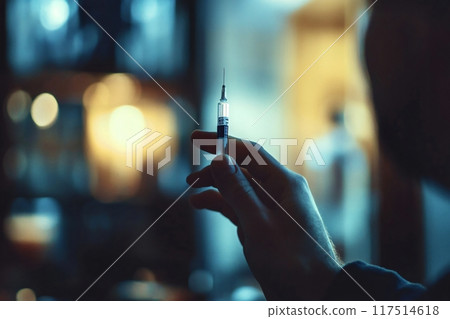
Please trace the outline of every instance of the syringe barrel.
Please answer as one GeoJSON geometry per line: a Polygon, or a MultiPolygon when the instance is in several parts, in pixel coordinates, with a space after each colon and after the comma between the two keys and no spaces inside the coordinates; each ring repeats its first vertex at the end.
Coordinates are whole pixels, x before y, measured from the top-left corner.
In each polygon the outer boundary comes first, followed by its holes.
{"type": "Polygon", "coordinates": [[[218,104],[218,111],[217,134],[218,141],[217,150],[217,154],[227,154],[228,140],[229,108],[229,104],[221,100],[218,104]]]}
{"type": "Polygon", "coordinates": [[[218,118],[224,117],[228,118],[229,116],[229,104],[226,102],[220,101],[218,104],[218,118]]]}

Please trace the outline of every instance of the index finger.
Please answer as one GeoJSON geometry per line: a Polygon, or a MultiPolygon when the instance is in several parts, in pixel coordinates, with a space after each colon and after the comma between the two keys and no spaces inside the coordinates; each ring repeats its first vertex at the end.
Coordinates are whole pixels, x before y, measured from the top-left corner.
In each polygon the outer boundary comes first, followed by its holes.
{"type": "MultiPolygon", "coordinates": [[[[275,175],[277,177],[281,177],[285,176],[284,169],[279,162],[262,147],[253,142],[229,136],[229,140],[236,140],[236,151],[234,155],[238,165],[244,167],[254,176],[262,182],[264,182],[275,175]],[[253,155],[254,158],[248,162],[246,160],[248,156],[252,157],[253,155]],[[259,161],[254,155],[259,155],[263,162],[259,161]]],[[[191,135],[192,140],[198,140],[203,139],[208,140],[217,138],[217,132],[208,132],[196,130],[191,135]]],[[[216,153],[216,147],[213,145],[200,145],[201,149],[212,154],[216,153]]]]}
{"type": "Polygon", "coordinates": [[[232,207],[240,223],[246,232],[250,232],[255,229],[255,226],[260,225],[266,218],[264,205],[260,200],[255,191],[255,190],[245,176],[242,171],[230,157],[226,155],[225,156],[219,155],[212,161],[211,166],[212,174],[217,188],[229,206],[232,207]]]}

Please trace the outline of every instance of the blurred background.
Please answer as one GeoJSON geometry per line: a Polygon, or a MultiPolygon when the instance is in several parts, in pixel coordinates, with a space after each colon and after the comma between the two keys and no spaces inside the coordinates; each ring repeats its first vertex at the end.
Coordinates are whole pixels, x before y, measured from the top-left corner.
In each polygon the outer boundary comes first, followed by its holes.
{"type": "MultiPolygon", "coordinates": [[[[365,71],[362,60],[361,42],[370,14],[366,15],[253,126],[252,122],[352,24],[368,5],[362,0],[112,0],[78,1],[90,17],[72,0],[5,0],[0,3],[0,159],[0,300],[74,300],[186,189],[185,178],[192,170],[192,148],[189,137],[192,129],[216,130],[216,106],[219,98],[223,66],[227,71],[228,98],[231,105],[231,134],[255,140],[273,138],[298,138],[299,144],[289,148],[289,167],[306,176],[332,238],[344,261],[362,260],[396,269],[407,279],[424,283],[433,281],[450,262],[446,254],[450,235],[444,227],[450,222],[450,200],[442,190],[426,183],[416,183],[401,175],[379,151],[365,71]],[[171,136],[172,161],[152,177],[125,166],[126,140],[145,127],[171,136]],[[317,166],[312,160],[296,167],[295,162],[305,138],[315,139],[326,166],[317,166]],[[198,127],[143,70],[151,74],[199,123],[198,127]],[[95,19],[133,58],[129,56],[90,18],[95,19]]],[[[210,212],[192,210],[185,195],[104,277],[82,297],[87,300],[264,300],[263,295],[247,267],[233,225],[221,216],[210,212]]],[[[265,147],[279,159],[279,147],[266,143],[265,147]]]]}

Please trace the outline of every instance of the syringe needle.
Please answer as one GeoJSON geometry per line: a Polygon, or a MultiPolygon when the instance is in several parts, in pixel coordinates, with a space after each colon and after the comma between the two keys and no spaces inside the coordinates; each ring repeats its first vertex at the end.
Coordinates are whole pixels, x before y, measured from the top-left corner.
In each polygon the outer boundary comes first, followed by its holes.
{"type": "Polygon", "coordinates": [[[227,101],[226,97],[226,93],[225,78],[225,68],[223,68],[223,81],[221,97],[221,101],[225,102],[227,101]]]}
{"type": "Polygon", "coordinates": [[[225,68],[223,68],[223,85],[225,85],[225,68]]]}

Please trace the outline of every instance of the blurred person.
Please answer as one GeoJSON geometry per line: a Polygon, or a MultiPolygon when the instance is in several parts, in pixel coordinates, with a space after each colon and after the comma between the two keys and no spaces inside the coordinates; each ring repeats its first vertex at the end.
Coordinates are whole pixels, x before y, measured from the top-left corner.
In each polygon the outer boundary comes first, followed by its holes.
{"type": "MultiPolygon", "coordinates": [[[[209,166],[186,177],[189,184],[199,178],[194,187],[216,187],[191,196],[191,204],[198,209],[204,208],[220,212],[235,224],[248,264],[268,300],[372,300],[450,300],[450,272],[429,288],[409,282],[393,271],[359,261],[343,265],[338,258],[305,179],[281,165],[262,148],[259,153],[268,165],[260,166],[253,160],[246,166],[238,166],[249,153],[241,140],[237,140],[236,160],[228,156],[215,158],[209,166]]],[[[448,0],[381,0],[374,6],[365,41],[365,58],[371,85],[381,149],[393,159],[399,168],[414,178],[433,180],[448,190],[450,186],[450,149],[448,141],[450,134],[449,115],[450,85],[450,5],[448,0]]],[[[215,133],[194,131],[192,139],[215,139],[215,133]]],[[[215,152],[215,147],[204,147],[205,151],[215,152]]]]}

